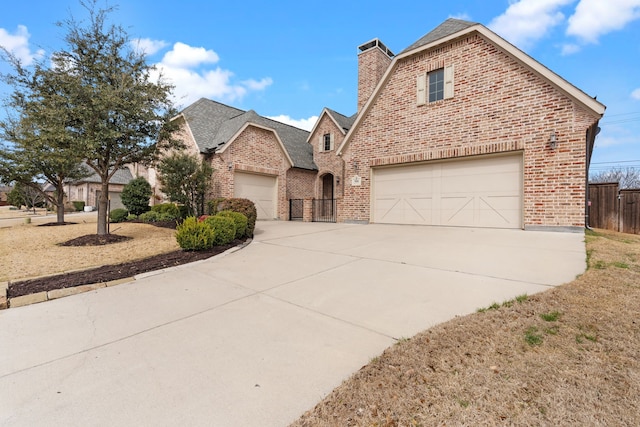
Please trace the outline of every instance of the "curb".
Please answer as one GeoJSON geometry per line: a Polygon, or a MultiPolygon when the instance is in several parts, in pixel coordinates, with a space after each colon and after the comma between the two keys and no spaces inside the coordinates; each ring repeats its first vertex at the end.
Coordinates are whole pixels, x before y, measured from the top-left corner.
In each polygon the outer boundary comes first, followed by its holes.
{"type": "Polygon", "coordinates": [[[19,307],[34,304],[87,292],[131,282],[163,273],[219,258],[221,258],[238,251],[249,245],[254,240],[250,238],[242,244],[227,250],[219,254],[209,258],[173,267],[141,273],[137,275],[107,282],[103,282],[72,287],[56,289],[49,291],[44,291],[12,298],[7,297],[9,282],[0,282],[0,310],[19,307]]]}

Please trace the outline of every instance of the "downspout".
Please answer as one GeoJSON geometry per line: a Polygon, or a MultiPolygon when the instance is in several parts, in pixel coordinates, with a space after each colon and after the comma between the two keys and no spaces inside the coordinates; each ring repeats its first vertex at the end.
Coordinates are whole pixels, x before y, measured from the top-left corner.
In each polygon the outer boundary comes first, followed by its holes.
{"type": "Polygon", "coordinates": [[[589,215],[590,205],[589,198],[590,200],[589,191],[589,172],[591,159],[595,143],[595,139],[600,130],[598,126],[599,120],[587,129],[586,136],[586,151],[585,174],[585,228],[588,230],[592,230],[589,224],[589,215]]]}

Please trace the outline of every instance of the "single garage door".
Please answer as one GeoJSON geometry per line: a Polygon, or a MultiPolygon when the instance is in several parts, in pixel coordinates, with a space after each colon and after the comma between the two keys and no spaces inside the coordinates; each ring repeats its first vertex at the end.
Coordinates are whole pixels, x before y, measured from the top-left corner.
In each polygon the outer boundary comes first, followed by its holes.
{"type": "Polygon", "coordinates": [[[276,218],[277,206],[277,177],[237,172],[234,175],[234,196],[240,198],[245,198],[253,201],[256,207],[258,219],[272,219],[276,218]]]}
{"type": "MultiPolygon", "coordinates": [[[[121,192],[109,192],[109,206],[110,210],[118,209],[122,208],[123,209],[127,209],[124,205],[121,200],[121,192]]],[[[101,193],[100,191],[96,191],[96,206],[101,193]]],[[[97,206],[94,207],[97,208],[97,206]]]]}
{"type": "Polygon", "coordinates": [[[522,228],[522,182],[523,176],[521,155],[509,155],[413,165],[374,169],[372,194],[373,208],[373,221],[380,223],[509,228],[522,228]]]}

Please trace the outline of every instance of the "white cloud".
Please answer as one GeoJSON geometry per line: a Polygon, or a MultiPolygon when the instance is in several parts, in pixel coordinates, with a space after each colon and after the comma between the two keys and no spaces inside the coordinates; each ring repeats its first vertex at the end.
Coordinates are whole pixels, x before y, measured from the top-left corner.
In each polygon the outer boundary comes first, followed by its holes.
{"type": "Polygon", "coordinates": [[[22,63],[25,66],[31,65],[37,58],[44,56],[44,50],[39,49],[35,52],[32,52],[29,46],[29,41],[30,35],[26,26],[20,24],[13,35],[3,28],[0,28],[0,45],[17,57],[22,63]]]}
{"type": "Polygon", "coordinates": [[[268,77],[262,79],[258,81],[253,79],[246,80],[241,82],[244,85],[249,89],[258,91],[263,90],[267,87],[271,85],[274,81],[270,78],[268,77]]]}
{"type": "Polygon", "coordinates": [[[640,88],[638,88],[631,92],[631,97],[636,100],[640,100],[640,88]]]}
{"type": "Polygon", "coordinates": [[[201,47],[193,47],[177,41],[169,52],[165,53],[161,61],[155,65],[156,69],[153,78],[162,73],[163,78],[174,85],[174,98],[179,105],[186,106],[202,97],[216,99],[223,102],[231,102],[242,98],[250,92],[255,92],[264,90],[273,83],[272,78],[251,79],[235,82],[233,72],[218,66],[211,68],[206,66],[219,62],[219,56],[212,50],[201,47]]]}
{"type": "Polygon", "coordinates": [[[569,18],[568,22],[567,35],[578,37],[582,41],[586,43],[596,43],[599,37],[612,31],[620,30],[630,22],[640,18],[640,0],[580,0],[573,15],[569,18]]]}
{"type": "Polygon", "coordinates": [[[449,18],[459,19],[460,20],[471,21],[471,16],[466,13],[458,13],[460,14],[453,15],[449,15],[449,18]]]}
{"type": "Polygon", "coordinates": [[[202,47],[193,47],[183,43],[178,42],[174,44],[173,49],[165,54],[162,60],[162,64],[169,66],[182,68],[182,67],[186,68],[196,66],[205,63],[217,63],[219,60],[219,56],[212,50],[208,50],[202,47]]]}
{"type": "Polygon", "coordinates": [[[165,41],[159,40],[154,40],[147,38],[141,38],[139,39],[133,39],[131,42],[132,47],[138,51],[143,53],[146,55],[152,55],[156,53],[161,50],[168,45],[165,41]]]}
{"type": "Polygon", "coordinates": [[[579,52],[581,49],[580,45],[569,43],[562,45],[562,49],[561,53],[563,56],[566,55],[570,55],[579,52]]]}
{"type": "Polygon", "coordinates": [[[296,127],[309,131],[313,128],[318,119],[318,116],[312,116],[306,119],[294,119],[287,115],[281,115],[277,116],[268,117],[268,118],[296,127]]]}
{"type": "Polygon", "coordinates": [[[492,30],[518,47],[524,49],[531,47],[536,41],[542,38],[554,27],[562,23],[565,17],[563,13],[559,11],[560,8],[575,1],[576,0],[520,0],[511,3],[505,12],[501,15],[493,19],[489,25],[492,30]]]}

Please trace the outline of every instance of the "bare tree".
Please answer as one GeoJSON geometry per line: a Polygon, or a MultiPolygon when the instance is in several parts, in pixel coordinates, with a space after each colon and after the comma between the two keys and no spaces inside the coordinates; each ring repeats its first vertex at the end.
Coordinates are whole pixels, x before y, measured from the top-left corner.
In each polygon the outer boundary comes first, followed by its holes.
{"type": "Polygon", "coordinates": [[[615,182],[619,183],[619,187],[622,189],[635,189],[640,188],[640,169],[629,167],[625,168],[619,167],[614,167],[606,171],[602,171],[591,175],[590,182],[595,183],[615,182]]]}

